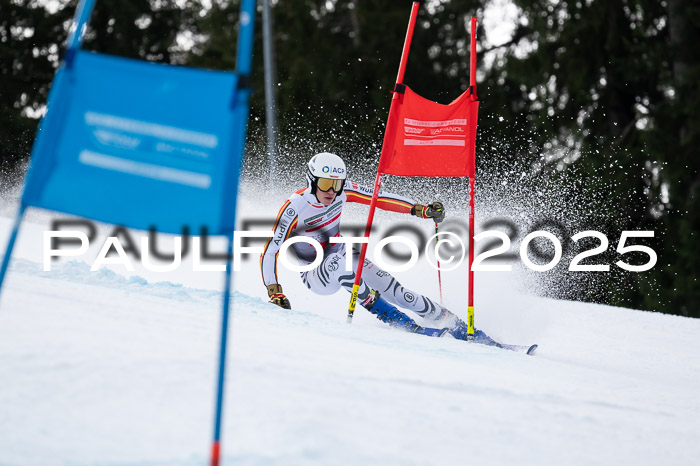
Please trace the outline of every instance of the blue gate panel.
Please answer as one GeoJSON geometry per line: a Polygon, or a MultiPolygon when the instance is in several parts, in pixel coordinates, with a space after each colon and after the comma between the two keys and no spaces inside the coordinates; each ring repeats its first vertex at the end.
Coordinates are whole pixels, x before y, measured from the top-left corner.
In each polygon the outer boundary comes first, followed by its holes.
{"type": "Polygon", "coordinates": [[[154,227],[163,232],[179,233],[185,225],[195,232],[205,225],[211,234],[222,234],[233,229],[237,187],[248,108],[247,89],[237,90],[237,74],[150,63],[82,51],[77,52],[71,63],[63,66],[56,76],[49,100],[49,110],[43,121],[34,149],[23,200],[24,205],[35,206],[138,229],[154,227]],[[246,93],[242,99],[236,92],[246,93]]]}

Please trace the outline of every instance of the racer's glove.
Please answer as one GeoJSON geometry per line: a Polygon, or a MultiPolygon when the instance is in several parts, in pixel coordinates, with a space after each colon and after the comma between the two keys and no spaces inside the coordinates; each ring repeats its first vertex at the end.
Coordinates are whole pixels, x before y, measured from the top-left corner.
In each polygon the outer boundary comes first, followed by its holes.
{"type": "Polygon", "coordinates": [[[434,202],[426,206],[419,204],[414,205],[411,210],[411,214],[416,216],[420,218],[429,218],[433,219],[437,224],[443,221],[445,217],[444,208],[443,204],[439,202],[434,202]]]}
{"type": "Polygon", "coordinates": [[[284,309],[291,309],[290,303],[287,297],[283,294],[281,285],[278,284],[268,285],[268,294],[270,298],[270,302],[284,309]]]}

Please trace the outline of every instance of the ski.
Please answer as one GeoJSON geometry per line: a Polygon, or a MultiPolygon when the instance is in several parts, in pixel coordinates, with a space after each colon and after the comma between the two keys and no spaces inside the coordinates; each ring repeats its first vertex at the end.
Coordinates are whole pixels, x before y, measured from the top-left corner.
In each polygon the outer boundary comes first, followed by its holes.
{"type": "MultiPolygon", "coordinates": [[[[476,330],[473,342],[476,343],[488,346],[492,346],[503,349],[516,352],[524,353],[528,355],[533,355],[538,346],[537,344],[529,345],[513,345],[497,342],[480,330],[476,330]]],[[[440,337],[444,336],[450,330],[447,328],[436,328],[422,327],[415,333],[422,334],[427,336],[440,337]]]]}
{"type": "Polygon", "coordinates": [[[483,344],[489,346],[493,346],[511,351],[524,353],[528,355],[533,355],[538,346],[537,344],[529,345],[513,345],[505,344],[498,342],[494,340],[490,337],[480,330],[476,330],[473,341],[476,343],[483,344]]]}
{"type": "Polygon", "coordinates": [[[524,353],[528,355],[533,355],[538,346],[537,344],[529,345],[515,345],[503,344],[495,342],[495,344],[488,344],[489,346],[493,346],[504,349],[516,352],[524,353]]]}

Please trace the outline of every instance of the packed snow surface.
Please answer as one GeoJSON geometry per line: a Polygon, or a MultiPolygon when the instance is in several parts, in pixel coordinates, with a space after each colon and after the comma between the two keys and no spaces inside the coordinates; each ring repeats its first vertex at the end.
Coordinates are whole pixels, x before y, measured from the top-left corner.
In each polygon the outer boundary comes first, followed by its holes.
{"type": "MultiPolygon", "coordinates": [[[[429,338],[388,328],[359,307],[352,325],[346,324],[347,292],[325,297],[311,295],[294,272],[280,270],[281,281],[294,309],[289,312],[268,304],[255,259],[249,259],[235,275],[224,409],[222,452],[224,465],[428,465],[463,464],[486,465],[690,465],[700,459],[698,390],[700,379],[700,321],[649,312],[533,297],[520,291],[510,273],[477,273],[476,325],[495,338],[512,344],[540,344],[535,357],[446,338],[429,338]]],[[[42,270],[42,234],[47,222],[31,218],[23,227],[0,303],[0,465],[206,465],[212,436],[223,273],[192,271],[189,262],[170,274],[149,272],[138,265],[133,273],[116,264],[91,273],[89,256],[58,261],[49,273],[42,270]]],[[[396,276],[408,287],[438,299],[436,272],[421,262],[420,266],[396,276]]],[[[465,270],[443,276],[446,304],[463,318],[466,313],[465,270]]],[[[3,250],[10,220],[2,218],[3,250]]],[[[100,244],[90,246],[93,256],[100,244]]]]}

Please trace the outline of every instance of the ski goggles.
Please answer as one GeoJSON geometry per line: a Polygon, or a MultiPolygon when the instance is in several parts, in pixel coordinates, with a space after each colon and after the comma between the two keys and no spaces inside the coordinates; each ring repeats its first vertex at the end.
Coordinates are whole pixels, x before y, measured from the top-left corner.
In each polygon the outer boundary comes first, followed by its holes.
{"type": "Polygon", "coordinates": [[[345,180],[339,179],[317,178],[316,185],[319,190],[324,192],[328,192],[329,190],[333,189],[335,193],[338,193],[342,190],[345,180]]]}

